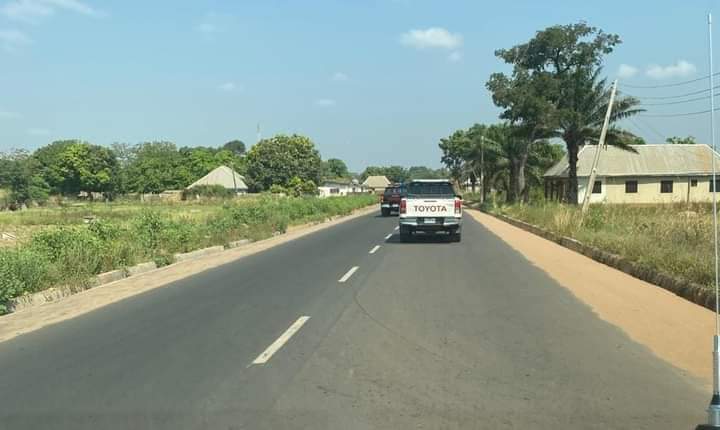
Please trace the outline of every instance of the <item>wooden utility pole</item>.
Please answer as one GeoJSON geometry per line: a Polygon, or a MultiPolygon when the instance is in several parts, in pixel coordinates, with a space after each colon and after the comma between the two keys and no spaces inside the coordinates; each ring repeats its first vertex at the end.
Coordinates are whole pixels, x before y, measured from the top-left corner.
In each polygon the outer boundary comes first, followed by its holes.
{"type": "Polygon", "coordinates": [[[615,97],[617,86],[617,79],[613,82],[609,102],[604,121],[599,140],[597,144],[589,179],[585,192],[582,208],[580,223],[581,225],[584,216],[589,206],[590,199],[596,176],[596,172],[600,154],[601,147],[605,147],[605,141],[615,97]]]}

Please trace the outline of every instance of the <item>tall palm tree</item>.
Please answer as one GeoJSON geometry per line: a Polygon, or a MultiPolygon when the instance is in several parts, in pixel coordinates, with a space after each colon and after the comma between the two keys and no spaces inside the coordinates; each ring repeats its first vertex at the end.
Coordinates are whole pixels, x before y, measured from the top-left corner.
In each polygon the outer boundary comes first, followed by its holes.
{"type": "MultiPolygon", "coordinates": [[[[609,103],[611,91],[605,78],[600,78],[601,68],[597,67],[591,74],[582,69],[566,79],[557,102],[558,110],[558,126],[556,130],[557,136],[562,138],[566,145],[569,166],[568,173],[568,185],[566,195],[567,201],[577,205],[578,199],[577,164],[579,148],[588,143],[597,143],[609,103]]],[[[636,98],[625,96],[617,96],[614,101],[610,119],[610,126],[605,143],[632,150],[629,145],[631,133],[617,128],[614,124],[618,121],[636,114],[645,110],[637,107],[640,103],[636,98]]]]}

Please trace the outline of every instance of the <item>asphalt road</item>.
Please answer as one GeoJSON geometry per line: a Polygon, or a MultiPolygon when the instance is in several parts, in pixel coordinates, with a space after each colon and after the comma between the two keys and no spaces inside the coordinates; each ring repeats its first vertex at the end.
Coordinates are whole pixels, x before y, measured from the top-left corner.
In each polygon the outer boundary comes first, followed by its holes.
{"type": "Polygon", "coordinates": [[[401,244],[394,229],[398,219],[365,216],[105,307],[79,317],[0,343],[0,428],[15,429],[633,429],[684,429],[702,422],[708,394],[701,384],[660,360],[617,328],[597,318],[590,309],[467,215],[461,243],[426,240],[401,244]]]}

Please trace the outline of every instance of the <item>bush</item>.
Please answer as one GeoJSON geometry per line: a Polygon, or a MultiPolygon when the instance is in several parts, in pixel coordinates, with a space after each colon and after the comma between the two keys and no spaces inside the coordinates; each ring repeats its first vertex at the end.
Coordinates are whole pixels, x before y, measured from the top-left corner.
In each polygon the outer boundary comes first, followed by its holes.
{"type": "Polygon", "coordinates": [[[183,200],[191,199],[197,196],[209,198],[231,198],[235,196],[235,191],[231,189],[228,189],[220,185],[201,185],[189,189],[183,190],[182,195],[183,200]]]}
{"type": "Polygon", "coordinates": [[[16,250],[0,250],[0,314],[7,312],[7,305],[9,300],[23,294],[38,291],[47,288],[52,285],[53,280],[50,275],[49,263],[43,254],[29,249],[18,249],[16,250]]]}
{"type": "MultiPolygon", "coordinates": [[[[95,221],[87,225],[64,226],[36,232],[27,244],[13,250],[0,250],[0,313],[5,312],[7,301],[24,293],[38,291],[56,284],[85,286],[94,274],[124,267],[144,261],[153,260],[160,266],[171,263],[175,252],[185,252],[211,245],[222,244],[243,238],[255,240],[266,238],[277,232],[285,232],[289,225],[318,220],[349,213],[355,209],[376,203],[376,196],[364,194],[352,196],[321,199],[314,197],[294,197],[280,198],[267,195],[256,200],[227,202],[220,212],[206,219],[185,217],[174,219],[158,210],[145,210],[133,216],[121,211],[107,212],[102,215],[116,221],[104,219],[95,221]],[[123,224],[118,220],[128,220],[123,224]]],[[[79,215],[65,208],[51,212],[33,213],[33,217],[40,218],[25,220],[32,225],[40,223],[70,223],[66,218],[79,215]]]]}

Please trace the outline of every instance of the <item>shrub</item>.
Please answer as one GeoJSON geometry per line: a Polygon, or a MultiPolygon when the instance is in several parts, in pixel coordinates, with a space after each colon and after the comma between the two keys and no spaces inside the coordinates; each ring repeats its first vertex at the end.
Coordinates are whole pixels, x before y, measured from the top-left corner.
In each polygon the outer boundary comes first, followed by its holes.
{"type": "Polygon", "coordinates": [[[230,198],[234,197],[235,193],[233,189],[228,189],[220,185],[201,185],[189,189],[183,190],[182,194],[182,198],[185,200],[193,198],[196,196],[211,198],[230,198]]]}
{"type": "Polygon", "coordinates": [[[33,292],[41,290],[51,286],[53,280],[50,275],[49,262],[41,253],[28,249],[15,249],[11,250],[0,250],[0,314],[7,312],[7,304],[10,299],[17,297],[25,293],[33,292]]]}

